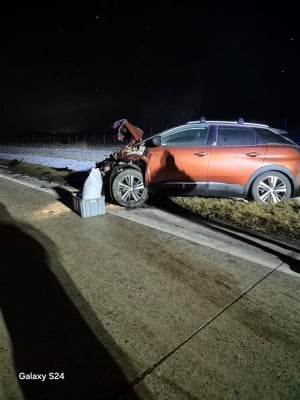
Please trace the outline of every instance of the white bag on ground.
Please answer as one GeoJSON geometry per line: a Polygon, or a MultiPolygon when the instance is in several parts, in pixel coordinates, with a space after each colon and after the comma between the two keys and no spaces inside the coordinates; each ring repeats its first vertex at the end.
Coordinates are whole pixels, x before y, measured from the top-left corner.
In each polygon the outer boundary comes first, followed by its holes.
{"type": "Polygon", "coordinates": [[[87,178],[84,183],[82,193],[82,200],[89,200],[93,199],[100,198],[102,193],[102,189],[103,183],[101,174],[99,169],[97,168],[92,168],[87,178]]]}

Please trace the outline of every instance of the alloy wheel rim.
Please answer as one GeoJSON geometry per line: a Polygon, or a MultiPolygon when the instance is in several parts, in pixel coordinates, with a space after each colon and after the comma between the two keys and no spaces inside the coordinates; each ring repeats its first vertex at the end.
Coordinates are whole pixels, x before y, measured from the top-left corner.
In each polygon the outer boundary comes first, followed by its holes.
{"type": "Polygon", "coordinates": [[[123,179],[118,185],[118,189],[120,196],[124,201],[129,202],[137,202],[142,198],[144,191],[144,184],[142,180],[134,176],[130,175],[126,175],[123,179]]]}
{"type": "Polygon", "coordinates": [[[260,182],[259,181],[258,188],[258,194],[261,201],[265,203],[273,203],[275,204],[285,199],[287,190],[287,186],[283,180],[276,176],[268,176],[260,182]]]}

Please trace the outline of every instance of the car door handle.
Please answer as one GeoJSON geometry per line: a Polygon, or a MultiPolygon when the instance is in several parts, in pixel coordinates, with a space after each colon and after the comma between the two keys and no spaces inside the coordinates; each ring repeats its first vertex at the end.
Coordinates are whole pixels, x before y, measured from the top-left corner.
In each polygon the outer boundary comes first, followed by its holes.
{"type": "Polygon", "coordinates": [[[205,152],[196,152],[193,154],[199,157],[202,157],[207,155],[209,153],[205,152]]]}
{"type": "Polygon", "coordinates": [[[250,152],[245,154],[248,156],[251,157],[256,157],[260,155],[259,153],[255,152],[250,152]]]}

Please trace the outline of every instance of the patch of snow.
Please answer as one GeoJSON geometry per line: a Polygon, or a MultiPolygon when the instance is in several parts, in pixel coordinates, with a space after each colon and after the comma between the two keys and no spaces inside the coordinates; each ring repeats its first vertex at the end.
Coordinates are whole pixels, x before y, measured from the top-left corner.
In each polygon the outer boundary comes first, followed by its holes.
{"type": "Polygon", "coordinates": [[[29,163],[38,164],[55,168],[67,168],[74,171],[82,171],[89,170],[94,167],[96,163],[104,159],[110,154],[120,148],[118,147],[99,147],[99,149],[93,148],[93,149],[70,146],[25,146],[0,146],[0,158],[10,160],[15,159],[22,160],[29,163]]]}

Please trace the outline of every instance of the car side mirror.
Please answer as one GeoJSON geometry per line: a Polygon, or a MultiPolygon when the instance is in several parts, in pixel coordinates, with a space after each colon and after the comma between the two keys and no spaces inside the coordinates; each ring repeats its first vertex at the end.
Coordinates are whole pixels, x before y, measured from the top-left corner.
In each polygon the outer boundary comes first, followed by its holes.
{"type": "Polygon", "coordinates": [[[154,136],[154,137],[146,141],[146,143],[145,143],[147,147],[159,147],[161,144],[161,136],[154,136]]]}

